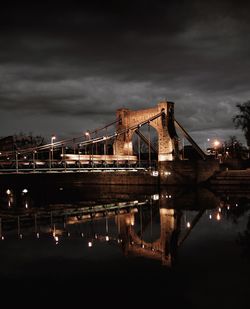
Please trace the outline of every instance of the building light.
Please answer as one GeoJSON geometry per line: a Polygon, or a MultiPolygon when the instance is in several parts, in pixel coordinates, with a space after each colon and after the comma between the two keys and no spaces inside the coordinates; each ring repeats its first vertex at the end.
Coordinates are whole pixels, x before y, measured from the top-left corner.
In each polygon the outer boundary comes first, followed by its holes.
{"type": "Polygon", "coordinates": [[[156,176],[155,177],[159,175],[159,172],[157,171],[153,171],[152,174],[152,176],[156,176]]]}
{"type": "Polygon", "coordinates": [[[153,200],[159,200],[159,194],[155,194],[152,196],[153,200]]]}
{"type": "Polygon", "coordinates": [[[23,193],[28,193],[28,190],[27,189],[23,189],[22,192],[23,193]]]}

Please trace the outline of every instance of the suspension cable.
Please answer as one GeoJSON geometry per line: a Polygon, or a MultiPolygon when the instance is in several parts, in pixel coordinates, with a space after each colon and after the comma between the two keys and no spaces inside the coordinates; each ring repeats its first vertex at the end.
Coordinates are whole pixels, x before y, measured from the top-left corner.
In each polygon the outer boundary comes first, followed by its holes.
{"type": "MultiPolygon", "coordinates": [[[[77,144],[81,144],[83,146],[87,145],[101,142],[115,138],[120,135],[125,134],[131,130],[134,130],[141,126],[145,125],[149,122],[154,120],[161,116],[164,112],[160,112],[160,113],[155,115],[150,118],[143,121],[137,124],[131,126],[127,128],[123,129],[118,132],[113,133],[113,134],[101,137],[97,137],[97,132],[106,129],[106,133],[108,127],[118,122],[120,119],[117,120],[101,128],[89,132],[89,134],[91,134],[95,133],[96,137],[92,139],[87,140],[82,140],[84,136],[79,136],[74,138],[61,140],[62,141],[55,142],[40,146],[23,149],[18,150],[18,154],[24,154],[41,151],[49,149],[51,149],[51,147],[56,148],[71,142],[76,143],[77,139],[78,140],[77,144]]],[[[10,151],[8,152],[4,152],[3,151],[2,156],[10,156],[16,153],[14,152],[16,151],[10,151]]],[[[97,151],[97,146],[96,149],[97,151]]]]}

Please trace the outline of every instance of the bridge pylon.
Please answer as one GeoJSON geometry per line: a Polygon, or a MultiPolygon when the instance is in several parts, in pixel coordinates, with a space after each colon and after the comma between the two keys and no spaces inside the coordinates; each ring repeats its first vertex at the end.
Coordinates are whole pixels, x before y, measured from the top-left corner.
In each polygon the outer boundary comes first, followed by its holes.
{"type": "Polygon", "coordinates": [[[119,155],[124,156],[133,155],[133,148],[132,137],[136,130],[140,128],[140,124],[148,120],[149,125],[156,129],[158,136],[158,161],[173,161],[177,157],[178,151],[178,142],[174,124],[174,102],[160,101],[156,107],[134,111],[129,109],[122,108],[117,110],[116,115],[117,119],[120,119],[117,123],[116,132],[118,133],[123,130],[125,130],[125,134],[118,135],[113,145],[113,151],[115,155],[119,155]],[[128,128],[135,127],[132,129],[128,128]]]}

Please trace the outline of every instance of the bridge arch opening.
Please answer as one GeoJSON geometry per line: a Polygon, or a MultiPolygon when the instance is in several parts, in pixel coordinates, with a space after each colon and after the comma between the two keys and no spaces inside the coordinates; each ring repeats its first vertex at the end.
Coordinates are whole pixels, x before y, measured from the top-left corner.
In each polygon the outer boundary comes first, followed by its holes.
{"type": "Polygon", "coordinates": [[[133,155],[136,155],[138,160],[145,161],[151,160],[153,161],[157,161],[158,159],[158,149],[159,145],[158,132],[156,128],[149,123],[140,127],[133,132],[132,139],[133,155]]]}

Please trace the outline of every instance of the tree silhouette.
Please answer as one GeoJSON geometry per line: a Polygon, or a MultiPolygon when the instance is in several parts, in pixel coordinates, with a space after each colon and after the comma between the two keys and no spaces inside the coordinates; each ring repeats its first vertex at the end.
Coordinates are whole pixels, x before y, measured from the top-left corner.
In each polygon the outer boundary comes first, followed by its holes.
{"type": "Polygon", "coordinates": [[[248,157],[247,156],[247,148],[243,146],[241,142],[237,140],[236,136],[230,136],[228,140],[225,141],[223,146],[219,151],[227,157],[228,156],[232,158],[236,158],[240,159],[248,157]]]}
{"type": "Polygon", "coordinates": [[[246,139],[248,147],[250,147],[250,101],[247,101],[241,104],[237,104],[236,106],[239,110],[239,114],[233,117],[233,121],[235,125],[236,128],[241,128],[244,133],[244,135],[246,139]]]}

